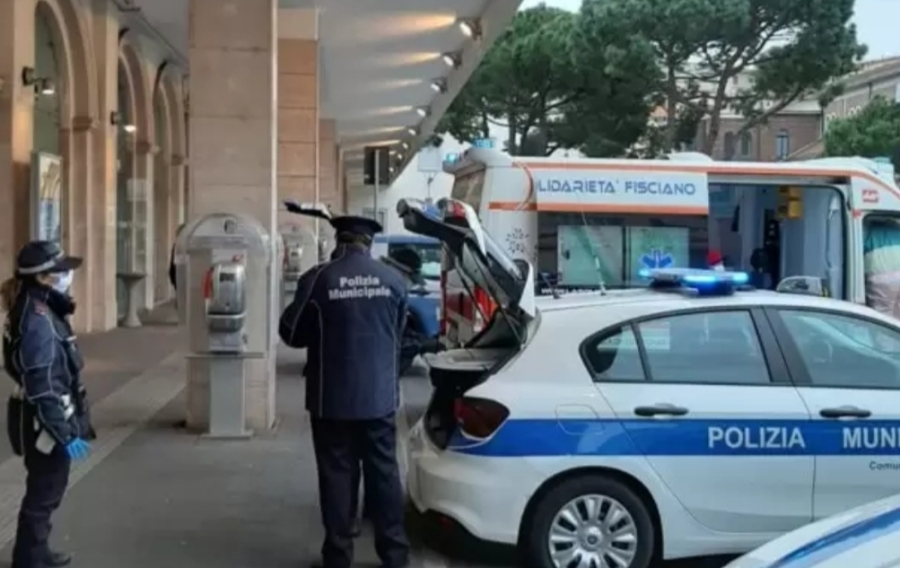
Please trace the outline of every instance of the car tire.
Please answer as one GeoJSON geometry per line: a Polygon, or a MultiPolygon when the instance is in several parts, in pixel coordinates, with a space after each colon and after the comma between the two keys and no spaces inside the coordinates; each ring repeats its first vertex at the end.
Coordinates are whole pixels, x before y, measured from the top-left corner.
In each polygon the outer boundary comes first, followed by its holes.
{"type": "MultiPolygon", "coordinates": [[[[559,552],[581,546],[591,554],[603,555],[603,546],[612,546],[619,556],[630,560],[625,566],[611,561],[597,566],[617,568],[648,568],[654,557],[656,539],[656,529],[647,507],[639,496],[623,483],[604,475],[586,475],[565,480],[540,498],[535,505],[527,525],[523,527],[519,548],[524,564],[531,568],[569,568],[563,563],[558,564],[554,561],[549,539],[554,523],[566,522],[556,517],[568,506],[570,512],[573,504],[602,503],[597,527],[582,530],[583,542],[570,546],[560,545],[559,552]],[[624,542],[609,543],[600,526],[605,514],[618,507],[627,512],[624,525],[621,520],[613,526],[620,539],[628,531],[636,535],[636,544],[629,555],[622,547],[624,542]],[[592,537],[598,540],[590,551],[592,537]],[[588,530],[602,534],[584,533],[588,530]],[[602,544],[604,538],[608,543],[602,544]]],[[[578,565],[573,561],[572,566],[578,565]]]]}

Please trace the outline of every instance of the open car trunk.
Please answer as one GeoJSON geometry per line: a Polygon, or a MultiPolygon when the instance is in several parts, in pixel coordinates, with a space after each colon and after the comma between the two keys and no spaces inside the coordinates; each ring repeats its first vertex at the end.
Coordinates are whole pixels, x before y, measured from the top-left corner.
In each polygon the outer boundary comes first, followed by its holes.
{"type": "Polygon", "coordinates": [[[528,263],[510,259],[482,228],[474,211],[466,204],[455,200],[445,199],[438,202],[439,214],[435,215],[421,201],[403,200],[398,205],[398,213],[409,231],[439,239],[443,243],[446,253],[451,255],[466,284],[468,294],[472,296],[474,286],[488,293],[498,308],[486,327],[461,348],[425,356],[434,390],[423,421],[426,431],[434,444],[445,449],[450,443],[458,425],[459,405],[467,391],[486,380],[520,351],[527,341],[531,325],[536,316],[533,269],[528,263]]]}

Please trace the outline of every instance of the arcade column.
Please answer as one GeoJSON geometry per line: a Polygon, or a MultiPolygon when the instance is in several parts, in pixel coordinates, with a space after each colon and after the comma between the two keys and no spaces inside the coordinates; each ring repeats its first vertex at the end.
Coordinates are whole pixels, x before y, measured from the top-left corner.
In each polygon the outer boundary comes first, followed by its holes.
{"type": "MultiPolygon", "coordinates": [[[[257,219],[272,236],[273,255],[276,228],[277,124],[277,0],[190,0],[190,83],[189,154],[192,158],[189,173],[189,220],[214,213],[245,213],[257,219]]],[[[248,427],[255,430],[269,429],[275,421],[275,347],[278,303],[275,299],[275,275],[270,275],[271,286],[267,318],[251,318],[266,323],[247,330],[248,334],[269,334],[268,349],[261,359],[247,360],[245,370],[245,411],[248,427]]],[[[208,423],[210,368],[203,360],[189,359],[187,374],[187,421],[190,428],[205,429],[208,423]]],[[[190,282],[188,286],[199,287],[201,282],[190,282]]]]}
{"type": "Polygon", "coordinates": [[[33,142],[33,122],[34,88],[23,84],[22,76],[23,67],[34,67],[34,14],[33,3],[14,0],[0,0],[0,282],[13,274],[15,257],[18,248],[29,239],[29,206],[30,165],[33,142]]]}

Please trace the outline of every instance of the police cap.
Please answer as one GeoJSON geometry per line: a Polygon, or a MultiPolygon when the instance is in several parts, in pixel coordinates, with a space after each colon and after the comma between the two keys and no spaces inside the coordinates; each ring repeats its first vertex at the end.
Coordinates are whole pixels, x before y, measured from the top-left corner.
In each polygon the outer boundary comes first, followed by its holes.
{"type": "Polygon", "coordinates": [[[17,256],[16,273],[21,276],[30,276],[45,273],[65,272],[81,267],[82,259],[78,257],[68,256],[56,241],[35,240],[28,243],[21,248],[17,256]]]}
{"type": "Polygon", "coordinates": [[[330,223],[334,229],[336,234],[344,233],[354,235],[364,236],[372,239],[374,235],[383,231],[381,224],[371,218],[349,215],[334,217],[330,218],[330,223]]]}

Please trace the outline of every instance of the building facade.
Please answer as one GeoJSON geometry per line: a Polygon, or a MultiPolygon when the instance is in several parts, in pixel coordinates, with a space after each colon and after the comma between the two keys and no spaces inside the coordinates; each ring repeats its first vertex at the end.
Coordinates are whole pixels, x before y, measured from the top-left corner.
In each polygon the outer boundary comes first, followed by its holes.
{"type": "MultiPolygon", "coordinates": [[[[30,238],[59,238],[68,252],[84,258],[84,268],[76,272],[72,292],[78,304],[73,324],[80,333],[114,328],[125,314],[126,278],[138,278],[140,308],[147,311],[175,294],[167,278],[170,255],[178,227],[188,219],[193,206],[189,189],[189,101],[187,53],[173,45],[134,4],[110,0],[2,0],[0,8],[0,281],[12,275],[16,250],[30,238]]],[[[299,27],[289,37],[279,38],[278,158],[277,183],[279,196],[308,200],[318,198],[340,211],[345,203],[335,121],[318,117],[318,49],[313,26],[299,27]]],[[[202,114],[217,111],[209,102],[222,94],[200,92],[202,114]]]]}
{"type": "MultiPolygon", "coordinates": [[[[844,92],[829,103],[823,112],[823,136],[832,120],[854,117],[873,100],[877,97],[900,103],[900,57],[890,57],[864,63],[858,71],[844,79],[844,92]]],[[[805,147],[798,148],[790,157],[795,160],[816,158],[824,155],[824,139],[821,137],[805,147]]]]}

